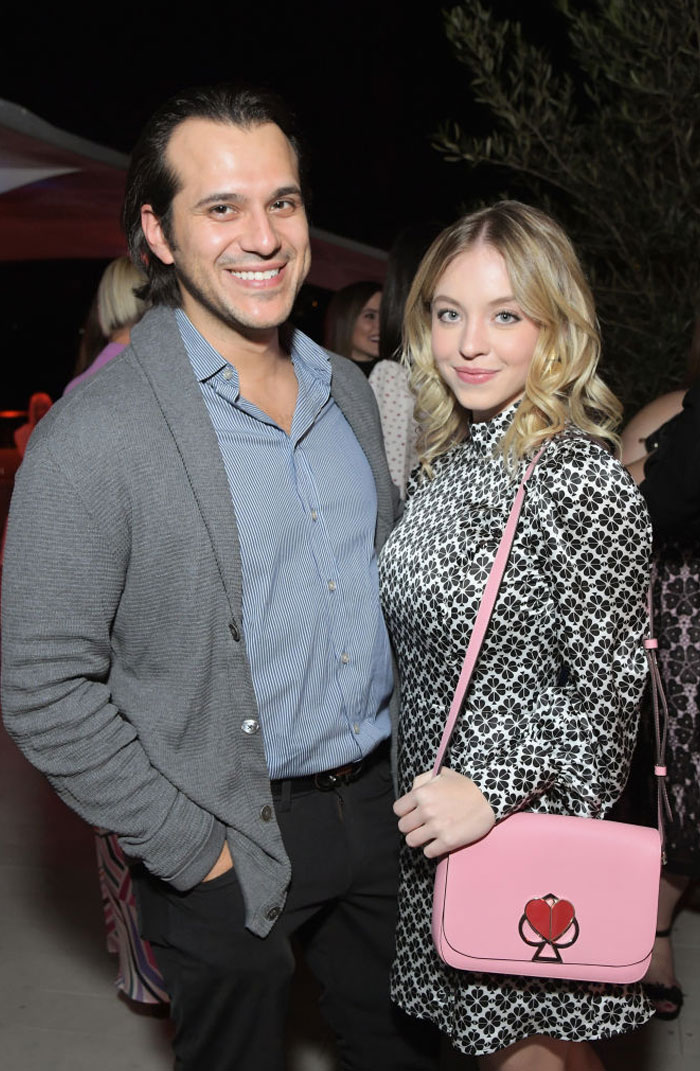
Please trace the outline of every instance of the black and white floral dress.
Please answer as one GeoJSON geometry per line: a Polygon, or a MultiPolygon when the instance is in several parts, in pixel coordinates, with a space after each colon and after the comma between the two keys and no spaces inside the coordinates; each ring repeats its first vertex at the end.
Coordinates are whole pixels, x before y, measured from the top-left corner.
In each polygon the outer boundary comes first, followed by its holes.
{"type": "MultiPolygon", "coordinates": [[[[618,797],[626,780],[646,672],[643,643],[651,534],[645,505],[628,475],[602,446],[574,430],[552,440],[533,473],[507,570],[460,721],[455,730],[445,764],[475,780],[500,819],[518,809],[601,817],[618,797]]],[[[380,567],[384,607],[399,663],[402,703],[399,742],[399,774],[402,793],[433,763],[486,579],[517,487],[496,448],[515,412],[515,405],[489,422],[473,425],[469,439],[436,461],[433,480],[413,474],[404,515],[381,554],[380,567]]],[[[464,1053],[487,1054],[535,1033],[576,1041],[613,1036],[638,1027],[653,1013],[639,985],[617,986],[463,973],[443,965],[434,949],[429,931],[435,862],[404,845],[393,999],[411,1015],[431,1019],[464,1053]]]]}

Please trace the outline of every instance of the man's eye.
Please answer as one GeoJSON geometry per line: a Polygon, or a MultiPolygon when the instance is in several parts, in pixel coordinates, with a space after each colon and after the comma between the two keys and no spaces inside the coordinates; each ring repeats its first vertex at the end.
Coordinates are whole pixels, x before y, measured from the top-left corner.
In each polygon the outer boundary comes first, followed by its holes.
{"type": "Polygon", "coordinates": [[[232,212],[231,205],[220,204],[212,206],[210,210],[211,214],[217,217],[224,217],[228,215],[232,212]]]}
{"type": "Polygon", "coordinates": [[[276,211],[292,211],[297,207],[297,203],[293,200],[289,199],[280,199],[272,203],[272,208],[276,211]]]}

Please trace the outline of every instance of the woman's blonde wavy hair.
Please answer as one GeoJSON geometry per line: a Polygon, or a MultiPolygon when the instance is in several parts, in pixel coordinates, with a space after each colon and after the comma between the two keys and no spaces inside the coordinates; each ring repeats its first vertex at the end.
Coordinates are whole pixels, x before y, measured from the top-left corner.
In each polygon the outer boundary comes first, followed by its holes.
{"type": "Polygon", "coordinates": [[[431,304],[439,279],[454,259],[482,241],[503,255],[516,301],[524,313],[541,327],[528,373],[524,396],[499,449],[512,466],[533,453],[542,442],[571,424],[620,450],[615,430],[623,413],[620,404],[596,373],[600,355],[600,339],[593,299],[572,244],[560,226],[545,213],[516,201],[503,201],[462,218],[441,233],[422,259],[407,300],[403,332],[403,360],[409,370],[411,387],[416,397],[415,413],[419,428],[417,451],[424,470],[432,476],[432,461],[469,435],[469,416],[439,375],[431,351],[431,304]]]}

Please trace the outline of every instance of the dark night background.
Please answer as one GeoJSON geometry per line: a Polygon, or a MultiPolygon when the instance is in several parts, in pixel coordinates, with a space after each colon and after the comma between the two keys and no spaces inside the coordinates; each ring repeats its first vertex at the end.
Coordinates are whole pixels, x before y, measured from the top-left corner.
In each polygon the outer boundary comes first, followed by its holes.
{"type": "MultiPolygon", "coordinates": [[[[282,94],[297,114],[311,160],[312,224],[386,250],[402,226],[432,217],[447,223],[476,196],[489,193],[488,177],[472,177],[465,166],[444,163],[429,141],[440,120],[456,115],[477,130],[485,119],[470,101],[467,73],[452,56],[444,31],[440,0],[374,0],[272,3],[182,7],[179,14],[172,4],[68,5],[31,4],[5,25],[0,81],[0,97],[22,105],[53,125],[128,154],[146,118],[163,99],[186,85],[236,79],[270,87],[282,94]]],[[[105,261],[47,261],[0,264],[0,304],[5,348],[0,408],[26,405],[26,384],[58,396],[71,373],[80,327],[105,261]]],[[[493,2],[498,10],[526,17],[532,34],[551,37],[557,30],[546,2],[520,3],[493,2]]],[[[318,323],[305,324],[315,334],[322,328],[318,323]]]]}

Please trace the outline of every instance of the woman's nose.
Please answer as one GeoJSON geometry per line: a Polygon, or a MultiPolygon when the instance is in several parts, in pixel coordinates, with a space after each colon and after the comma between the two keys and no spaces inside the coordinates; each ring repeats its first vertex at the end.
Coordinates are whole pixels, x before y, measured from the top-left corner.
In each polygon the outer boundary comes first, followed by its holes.
{"type": "Polygon", "coordinates": [[[488,352],[489,346],[487,329],[483,321],[478,319],[470,319],[465,324],[461,334],[459,347],[461,355],[466,359],[470,359],[483,353],[488,352]]]}

